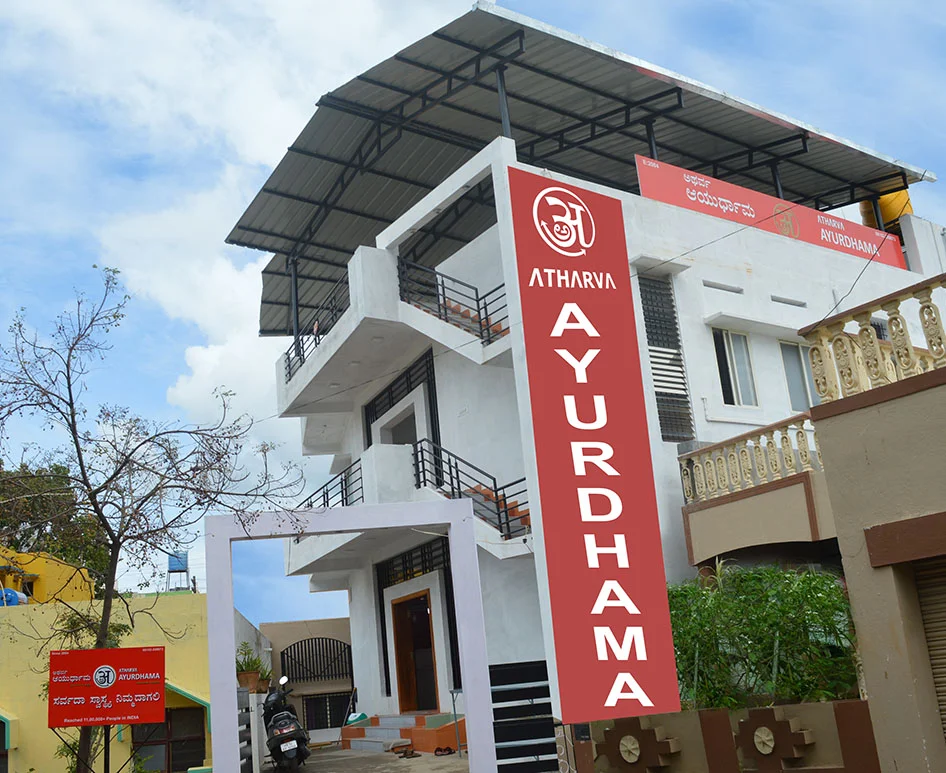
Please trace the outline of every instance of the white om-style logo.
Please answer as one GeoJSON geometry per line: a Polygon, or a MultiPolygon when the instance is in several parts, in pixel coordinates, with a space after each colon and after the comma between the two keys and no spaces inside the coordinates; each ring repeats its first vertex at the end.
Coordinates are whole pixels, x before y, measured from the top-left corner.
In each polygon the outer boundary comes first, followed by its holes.
{"type": "Polygon", "coordinates": [[[550,187],[543,190],[536,196],[533,206],[533,218],[535,227],[544,242],[556,252],[569,257],[578,257],[585,254],[595,241],[595,224],[589,209],[577,195],[567,189],[559,187],[550,187]]]}

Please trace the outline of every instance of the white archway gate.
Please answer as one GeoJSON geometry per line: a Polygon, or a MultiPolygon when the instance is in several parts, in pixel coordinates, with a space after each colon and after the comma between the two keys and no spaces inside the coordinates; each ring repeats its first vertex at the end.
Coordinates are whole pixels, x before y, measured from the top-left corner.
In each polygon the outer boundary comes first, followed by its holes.
{"type": "Polygon", "coordinates": [[[475,521],[470,500],[445,500],[441,502],[423,502],[359,506],[283,513],[259,513],[251,525],[244,526],[229,516],[209,516],[205,521],[207,580],[207,610],[213,768],[221,772],[239,770],[239,746],[237,722],[237,698],[233,656],[235,649],[231,545],[235,541],[360,532],[382,529],[446,527],[450,546],[451,571],[453,576],[461,669],[464,675],[466,725],[471,773],[495,773],[497,767],[492,725],[492,714],[484,617],[475,534],[475,521]]]}

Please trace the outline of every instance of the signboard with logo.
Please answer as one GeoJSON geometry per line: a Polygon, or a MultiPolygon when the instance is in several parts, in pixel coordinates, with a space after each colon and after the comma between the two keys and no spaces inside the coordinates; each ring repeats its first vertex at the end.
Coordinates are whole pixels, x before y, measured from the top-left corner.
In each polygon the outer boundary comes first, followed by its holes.
{"type": "Polygon", "coordinates": [[[516,169],[509,170],[518,278],[535,448],[539,500],[562,722],[576,723],[680,710],[679,699],[631,283],[621,201],[516,169]]]}
{"type": "Polygon", "coordinates": [[[48,724],[49,728],[101,725],[160,723],[165,720],[165,651],[163,647],[87,650],[60,650],[51,652],[48,701],[48,724]]]}
{"type": "Polygon", "coordinates": [[[813,209],[662,162],[637,155],[636,160],[641,195],[646,197],[816,245],[899,268],[907,268],[898,236],[813,209]]]}

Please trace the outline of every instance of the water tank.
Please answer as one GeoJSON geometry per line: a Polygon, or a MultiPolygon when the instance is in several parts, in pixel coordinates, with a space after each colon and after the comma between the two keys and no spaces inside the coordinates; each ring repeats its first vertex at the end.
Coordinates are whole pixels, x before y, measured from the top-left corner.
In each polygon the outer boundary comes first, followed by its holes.
{"type": "Polygon", "coordinates": [[[3,605],[8,606],[13,606],[24,605],[28,603],[26,595],[11,588],[2,589],[3,601],[3,605]]]}
{"type": "Polygon", "coordinates": [[[168,573],[184,573],[188,571],[188,552],[176,552],[168,555],[168,573]]]}
{"type": "MultiPolygon", "coordinates": [[[[903,214],[912,214],[913,210],[908,190],[902,190],[879,197],[879,204],[882,217],[890,232],[900,234],[899,219],[903,214]]],[[[884,228],[877,225],[871,201],[862,201],[859,206],[863,224],[873,228],[884,228]]]]}

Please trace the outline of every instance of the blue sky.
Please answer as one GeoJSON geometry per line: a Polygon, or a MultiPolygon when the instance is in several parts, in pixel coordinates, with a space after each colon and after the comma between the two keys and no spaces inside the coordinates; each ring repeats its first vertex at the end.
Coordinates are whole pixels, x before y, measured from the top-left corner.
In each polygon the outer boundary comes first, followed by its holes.
{"type": "MultiPolygon", "coordinates": [[[[299,459],[297,423],[275,419],[274,362],[283,342],[256,338],[260,268],[267,256],[223,245],[230,227],[307,120],[317,97],[468,9],[471,0],[348,0],[228,0],[221,2],[73,0],[6,0],[0,9],[0,232],[0,317],[5,323],[20,305],[39,323],[62,309],[76,287],[94,291],[98,281],[93,263],[121,268],[133,300],[108,362],[93,378],[93,399],[123,403],[148,416],[201,421],[212,417],[212,389],[223,384],[237,391],[240,408],[261,420],[256,437],[279,442],[282,458],[299,459]]],[[[946,7],[907,0],[893,6],[874,1],[695,0],[506,0],[502,5],[691,77],[922,167],[946,174],[946,7]]],[[[281,579],[282,561],[277,543],[252,543],[235,553],[237,604],[255,621],[342,614],[344,599],[308,595],[304,580],[281,579]]],[[[940,183],[917,186],[912,197],[918,215],[946,223],[946,188],[940,183]]],[[[312,487],[326,476],[324,459],[305,463],[312,487]]],[[[18,427],[20,438],[34,438],[31,426],[18,427]]],[[[192,562],[203,582],[199,549],[192,562]]]]}

